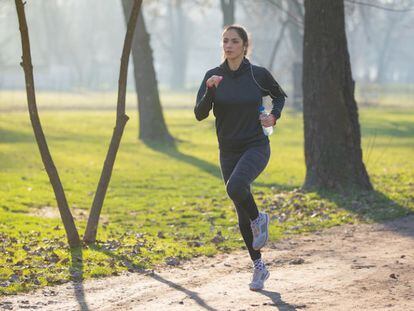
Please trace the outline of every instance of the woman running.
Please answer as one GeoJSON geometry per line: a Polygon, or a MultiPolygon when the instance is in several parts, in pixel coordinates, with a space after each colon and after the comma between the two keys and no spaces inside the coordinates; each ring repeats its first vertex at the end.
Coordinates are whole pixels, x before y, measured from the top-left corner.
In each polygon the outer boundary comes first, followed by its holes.
{"type": "Polygon", "coordinates": [[[261,258],[260,249],[264,246],[268,239],[269,216],[265,213],[259,212],[251,192],[250,185],[264,169],[269,161],[270,153],[269,138],[265,135],[262,127],[273,127],[280,116],[284,105],[286,95],[267,69],[251,64],[246,57],[249,45],[249,39],[246,31],[242,26],[232,25],[226,27],[222,34],[223,62],[220,66],[207,71],[197,95],[197,101],[194,111],[196,119],[200,121],[208,117],[210,110],[213,109],[220,152],[220,166],[228,195],[234,203],[238,216],[239,227],[253,263],[254,269],[252,280],[249,286],[251,290],[258,290],[263,289],[265,280],[269,278],[269,272],[261,258]],[[259,109],[262,105],[263,96],[271,96],[273,105],[270,115],[260,114],[259,109]]]}

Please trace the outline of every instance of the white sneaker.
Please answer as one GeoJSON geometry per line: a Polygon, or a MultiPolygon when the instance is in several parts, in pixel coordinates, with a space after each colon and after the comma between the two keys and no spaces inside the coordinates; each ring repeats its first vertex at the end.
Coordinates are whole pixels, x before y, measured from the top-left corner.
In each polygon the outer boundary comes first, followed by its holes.
{"type": "Polygon", "coordinates": [[[260,290],[264,288],[264,282],[269,278],[270,274],[270,273],[265,266],[264,269],[254,269],[254,271],[251,283],[249,284],[250,290],[255,291],[256,291],[260,290]]]}
{"type": "Polygon", "coordinates": [[[259,213],[259,220],[257,224],[255,222],[251,222],[251,227],[253,235],[253,241],[252,246],[254,250],[260,250],[266,243],[268,239],[268,235],[269,217],[266,213],[259,213]]]}

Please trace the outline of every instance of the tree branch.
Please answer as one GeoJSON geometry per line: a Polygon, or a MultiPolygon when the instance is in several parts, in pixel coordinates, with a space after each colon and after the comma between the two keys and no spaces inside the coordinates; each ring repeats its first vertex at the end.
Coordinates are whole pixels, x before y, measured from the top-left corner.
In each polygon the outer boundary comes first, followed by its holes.
{"type": "Polygon", "coordinates": [[[367,3],[362,1],[354,0],[343,0],[346,2],[354,4],[366,6],[393,12],[402,13],[413,11],[414,11],[414,9],[413,7],[409,7],[404,9],[397,9],[383,6],[376,4],[367,3]]]}
{"type": "Polygon", "coordinates": [[[274,0],[267,0],[268,2],[269,3],[275,6],[281,10],[283,12],[285,12],[292,22],[299,26],[299,27],[303,27],[304,23],[302,18],[297,16],[296,15],[291,13],[290,11],[285,9],[282,5],[274,0]]]}

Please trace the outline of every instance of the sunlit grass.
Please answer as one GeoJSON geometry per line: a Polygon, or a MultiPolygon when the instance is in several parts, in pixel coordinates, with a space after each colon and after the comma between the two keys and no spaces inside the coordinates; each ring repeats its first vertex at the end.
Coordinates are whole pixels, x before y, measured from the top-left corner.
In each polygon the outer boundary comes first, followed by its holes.
{"type": "MultiPolygon", "coordinates": [[[[159,263],[235,249],[243,245],[238,229],[235,211],[225,193],[218,165],[218,154],[213,117],[201,123],[194,120],[190,97],[177,94],[166,94],[163,99],[177,109],[165,109],[165,116],[170,130],[178,142],[176,148],[155,145],[149,146],[137,140],[138,120],[135,109],[129,109],[128,114],[131,118],[126,127],[105,201],[96,246],[71,251],[67,247],[51,186],[44,170],[26,111],[0,112],[0,252],[0,293],[12,293],[44,285],[120,273],[125,270],[135,271],[150,268],[159,263]]],[[[414,210],[414,164],[414,109],[388,108],[360,108],[364,160],[377,193],[356,193],[351,199],[332,194],[298,192],[305,176],[302,118],[301,114],[286,110],[271,139],[272,155],[269,165],[252,187],[260,207],[272,215],[271,239],[275,240],[287,235],[314,230],[344,223],[363,221],[378,221],[403,215],[414,210]]],[[[115,121],[114,111],[45,110],[40,115],[49,146],[81,234],[85,227],[85,222],[99,177],[115,121]]],[[[71,103],[75,98],[62,96],[62,104],[71,103]]],[[[51,103],[55,99],[38,96],[39,100],[51,103]]],[[[102,100],[95,98],[93,104],[98,104],[102,100]]],[[[25,103],[23,96],[17,101],[25,103]]],[[[1,101],[0,108],[6,107],[1,101]]]]}

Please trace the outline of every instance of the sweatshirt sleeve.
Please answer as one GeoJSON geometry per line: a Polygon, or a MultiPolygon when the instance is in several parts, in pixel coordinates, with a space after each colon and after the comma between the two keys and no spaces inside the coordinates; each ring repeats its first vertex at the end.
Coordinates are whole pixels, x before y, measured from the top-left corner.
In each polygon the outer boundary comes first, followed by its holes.
{"type": "Polygon", "coordinates": [[[273,105],[271,113],[277,118],[275,119],[279,119],[285,103],[285,98],[287,98],[286,94],[277,82],[273,77],[271,73],[266,69],[265,70],[265,83],[267,91],[267,95],[269,95],[272,99],[272,103],[273,105]]]}
{"type": "Polygon", "coordinates": [[[214,98],[215,88],[216,87],[208,88],[207,89],[206,82],[211,75],[207,72],[202,82],[197,94],[196,104],[194,109],[194,113],[197,120],[200,121],[208,117],[209,113],[212,108],[214,98]]]}

